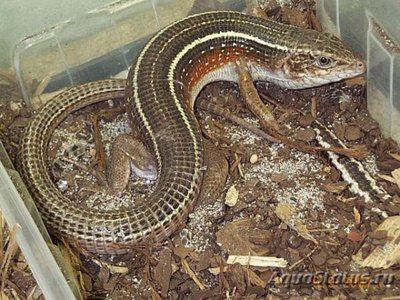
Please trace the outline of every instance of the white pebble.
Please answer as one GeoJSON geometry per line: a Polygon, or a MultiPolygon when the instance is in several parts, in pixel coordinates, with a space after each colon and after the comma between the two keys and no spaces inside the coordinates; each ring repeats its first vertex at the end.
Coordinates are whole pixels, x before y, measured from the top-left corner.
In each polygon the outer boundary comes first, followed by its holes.
{"type": "Polygon", "coordinates": [[[228,190],[226,194],[225,200],[225,204],[230,207],[232,207],[236,205],[238,200],[238,196],[239,194],[235,186],[236,185],[232,185],[228,190]]]}
{"type": "Polygon", "coordinates": [[[250,163],[253,164],[257,162],[258,160],[258,155],[256,154],[252,154],[254,155],[251,155],[250,159],[250,163]]]}

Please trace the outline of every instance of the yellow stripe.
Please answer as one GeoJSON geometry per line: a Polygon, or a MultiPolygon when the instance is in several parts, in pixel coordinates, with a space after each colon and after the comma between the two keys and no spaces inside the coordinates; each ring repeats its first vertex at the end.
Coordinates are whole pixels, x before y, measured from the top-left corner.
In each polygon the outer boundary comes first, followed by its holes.
{"type": "MultiPolygon", "coordinates": [[[[187,204],[195,189],[195,184],[200,176],[200,163],[197,159],[202,150],[202,145],[197,144],[195,133],[190,125],[190,121],[182,100],[178,99],[174,86],[175,80],[173,76],[176,68],[180,61],[190,50],[199,45],[223,37],[230,37],[246,39],[265,46],[285,51],[289,50],[286,46],[280,45],[267,42],[255,36],[234,31],[227,31],[210,34],[195,40],[189,44],[185,45],[182,49],[171,62],[168,68],[168,76],[166,79],[169,84],[170,94],[183,122],[188,131],[194,147],[195,163],[196,164],[194,178],[191,183],[188,197],[182,202],[180,202],[178,208],[174,210],[174,214],[169,216],[163,220],[162,224],[158,224],[154,227],[149,226],[148,229],[141,233],[145,235],[162,226],[171,220],[173,216],[179,213],[187,204]]],[[[162,167],[161,157],[158,145],[156,141],[155,135],[142,107],[141,100],[139,97],[139,89],[138,76],[141,64],[147,52],[152,46],[155,41],[168,30],[176,24],[183,21],[182,19],[158,32],[146,45],[141,52],[136,63],[132,80],[133,92],[133,99],[130,99],[133,103],[145,128],[149,135],[153,145],[159,170],[159,174],[162,167]]],[[[174,34],[170,39],[165,42],[159,53],[164,53],[165,49],[170,46],[172,41],[177,37],[174,34]]],[[[219,21],[215,19],[211,19],[194,25],[196,27],[208,25],[219,21]]],[[[194,27],[187,27],[178,34],[183,34],[186,32],[191,31],[194,27]]],[[[153,97],[156,98],[156,91],[152,80],[150,89],[151,88],[153,92],[153,97]]],[[[234,20],[244,24],[255,24],[244,20],[234,20]]],[[[157,57],[153,62],[153,66],[157,63],[157,57]]],[[[152,72],[156,69],[152,67],[152,72]]],[[[153,73],[149,78],[153,78],[153,73]]]]}

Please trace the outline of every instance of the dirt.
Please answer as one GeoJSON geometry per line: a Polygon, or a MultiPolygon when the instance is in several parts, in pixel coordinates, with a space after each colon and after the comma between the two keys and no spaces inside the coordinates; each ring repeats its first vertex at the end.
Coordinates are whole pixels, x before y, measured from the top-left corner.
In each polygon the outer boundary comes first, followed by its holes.
{"type": "MultiPolygon", "coordinates": [[[[227,157],[230,167],[229,179],[221,196],[206,203],[199,203],[189,217],[185,229],[161,245],[145,245],[126,255],[114,256],[100,256],[84,255],[72,250],[80,259],[76,270],[86,297],[93,299],[254,299],[279,299],[322,298],[353,299],[396,296],[400,293],[399,272],[397,265],[385,270],[362,269],[352,261],[352,257],[364,244],[369,246],[365,253],[387,240],[386,231],[374,231],[382,221],[382,217],[371,209],[378,208],[391,216],[399,213],[400,189],[395,183],[380,179],[377,174],[389,174],[400,166],[400,161],[389,153],[399,153],[399,148],[392,140],[383,138],[376,122],[370,118],[366,106],[364,79],[357,78],[352,80],[318,88],[300,91],[283,90],[269,83],[258,83],[257,87],[264,102],[271,108],[284,134],[299,143],[317,146],[315,132],[311,128],[314,118],[329,127],[350,147],[365,145],[371,154],[360,162],[394,198],[391,202],[366,203],[363,199],[349,191],[349,186],[324,152],[312,153],[299,151],[283,144],[272,143],[222,118],[205,111],[196,111],[203,133],[214,142],[227,157]],[[284,259],[287,263],[285,268],[256,266],[226,265],[228,255],[265,256],[284,259]],[[354,276],[386,274],[390,280],[381,280],[367,286],[354,276]],[[338,282],[317,280],[326,275],[331,280],[333,275],[343,276],[338,282]],[[289,222],[282,216],[282,211],[293,212],[289,222]]],[[[79,205],[85,205],[93,209],[109,210],[132,207],[152,189],[151,181],[133,178],[127,191],[119,199],[111,198],[102,189],[102,170],[91,165],[96,159],[91,117],[100,110],[119,106],[119,102],[109,101],[82,110],[67,118],[55,132],[49,148],[49,165],[58,187],[79,205]]],[[[9,92],[13,96],[2,99],[0,116],[7,148],[14,161],[19,137],[32,112],[24,107],[16,94],[9,92]]],[[[246,108],[237,85],[225,82],[218,82],[205,87],[197,101],[212,101],[258,127],[259,123],[246,108]]],[[[10,299],[15,291],[21,299],[28,298],[34,284],[19,252],[15,252],[8,271],[4,292],[10,299]]],[[[300,1],[298,6],[268,7],[266,12],[272,18],[285,21],[293,20],[307,26],[316,22],[311,10],[300,1]]],[[[100,121],[101,135],[108,154],[111,140],[118,134],[131,132],[124,113],[104,118],[100,121]]]]}

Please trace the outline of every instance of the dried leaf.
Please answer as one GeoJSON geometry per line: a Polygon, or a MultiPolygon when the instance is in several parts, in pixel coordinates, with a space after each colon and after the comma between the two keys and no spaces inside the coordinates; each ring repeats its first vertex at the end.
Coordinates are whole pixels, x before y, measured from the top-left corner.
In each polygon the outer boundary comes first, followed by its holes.
{"type": "Polygon", "coordinates": [[[397,181],[391,176],[382,174],[378,174],[377,176],[382,179],[392,183],[397,184],[397,181]]]}
{"type": "Polygon", "coordinates": [[[315,243],[316,244],[318,244],[317,240],[312,236],[306,227],[298,217],[299,214],[297,212],[295,207],[289,204],[283,203],[281,203],[276,207],[275,212],[278,217],[286,224],[291,228],[295,230],[301,236],[305,239],[309,240],[315,243]]]}
{"type": "Polygon", "coordinates": [[[400,168],[393,170],[391,173],[393,177],[394,178],[396,183],[399,188],[400,188],[400,168]]]}
{"type": "Polygon", "coordinates": [[[358,209],[354,206],[353,208],[353,212],[355,220],[356,225],[357,224],[360,224],[361,222],[361,215],[358,209]]]}
{"type": "Polygon", "coordinates": [[[216,233],[217,241],[226,252],[227,250],[230,254],[245,255],[251,254],[249,255],[263,256],[268,254],[268,249],[263,245],[256,244],[251,241],[251,239],[254,239],[255,235],[266,237],[265,231],[258,229],[254,228],[254,225],[250,219],[240,219],[226,225],[216,233]]]}
{"type": "Polygon", "coordinates": [[[236,205],[237,203],[239,194],[235,186],[236,185],[232,185],[228,190],[226,194],[225,200],[225,204],[230,207],[232,207],[236,205]]]}
{"type": "Polygon", "coordinates": [[[338,194],[342,192],[346,189],[348,185],[346,182],[342,181],[341,182],[331,183],[327,183],[322,186],[322,188],[323,190],[331,193],[335,193],[338,194]]]}
{"type": "Polygon", "coordinates": [[[225,266],[221,268],[219,267],[209,268],[208,270],[211,274],[215,275],[219,275],[221,272],[222,269],[222,272],[226,272],[227,268],[227,266],[225,266]]]}
{"type": "Polygon", "coordinates": [[[400,161],[400,154],[396,153],[393,153],[389,152],[389,155],[393,158],[399,161],[400,161]]]}

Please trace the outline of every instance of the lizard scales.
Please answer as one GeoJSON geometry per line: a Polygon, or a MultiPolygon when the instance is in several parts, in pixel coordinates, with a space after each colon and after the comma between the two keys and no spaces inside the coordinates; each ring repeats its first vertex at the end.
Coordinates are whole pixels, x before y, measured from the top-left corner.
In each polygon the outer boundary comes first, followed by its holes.
{"type": "Polygon", "coordinates": [[[203,158],[202,138],[193,111],[193,106],[196,96],[205,85],[213,81],[221,80],[238,81],[235,62],[240,57],[244,58],[254,80],[271,81],[283,87],[299,89],[317,86],[355,76],[364,72],[365,66],[339,39],[334,36],[279,23],[235,12],[224,11],[204,13],[188,17],[170,25],[159,32],[148,42],[132,65],[125,89],[125,82],[117,80],[106,80],[73,87],[57,96],[40,110],[31,121],[22,138],[19,154],[19,170],[35,200],[43,218],[52,231],[62,236],[68,241],[91,252],[102,254],[124,253],[140,242],[150,239],[162,241],[182,226],[195,203],[201,187],[203,158]],[[132,123],[137,124],[142,138],[156,158],[158,176],[155,189],[149,196],[145,204],[128,211],[101,212],[78,206],[61,194],[52,181],[47,165],[47,146],[52,132],[63,119],[72,112],[90,104],[99,102],[112,95],[122,95],[125,90],[126,103],[132,123]]]}

